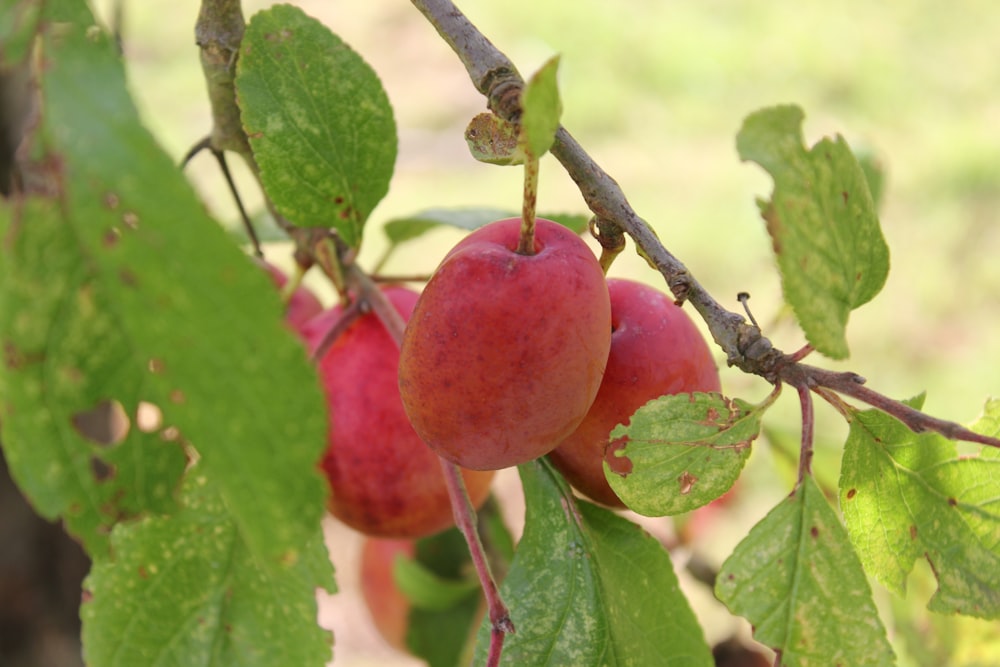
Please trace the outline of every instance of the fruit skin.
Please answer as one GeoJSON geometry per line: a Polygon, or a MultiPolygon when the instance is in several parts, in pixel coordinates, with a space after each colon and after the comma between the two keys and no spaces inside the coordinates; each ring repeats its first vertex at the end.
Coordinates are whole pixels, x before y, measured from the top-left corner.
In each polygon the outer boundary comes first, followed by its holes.
{"type": "MultiPolygon", "coordinates": [[[[299,331],[307,321],[320,314],[323,310],[322,304],[312,291],[301,284],[292,294],[286,306],[285,320],[293,330],[299,331]]],[[[260,260],[256,260],[259,265],[268,270],[274,284],[279,290],[283,288],[288,279],[284,272],[272,264],[260,260]]]]}
{"type": "Polygon", "coordinates": [[[366,538],[363,543],[361,554],[360,587],[362,596],[378,631],[387,642],[398,650],[409,652],[406,640],[411,603],[395,583],[393,568],[397,557],[413,559],[417,551],[414,540],[366,538]]]}
{"type": "MultiPolygon", "coordinates": [[[[397,383],[398,347],[374,314],[365,314],[352,324],[335,342],[319,362],[319,372],[327,397],[330,417],[329,444],[321,465],[332,489],[327,507],[334,516],[362,533],[384,537],[422,537],[453,525],[453,515],[439,459],[419,438],[409,423],[400,400],[397,383]]],[[[301,331],[311,353],[343,311],[339,306],[321,314],[306,324],[301,331]]],[[[488,494],[492,473],[462,471],[470,498],[477,508],[488,494]]],[[[411,290],[395,286],[384,290],[384,294],[405,319],[410,315],[418,295],[411,290]]]]}
{"type": "Polygon", "coordinates": [[[581,422],[596,395],[608,355],[611,328],[610,301],[603,273],[593,253],[581,238],[558,223],[538,218],[535,231],[536,255],[516,254],[521,223],[519,217],[491,223],[470,234],[448,253],[425,288],[404,334],[399,371],[399,386],[405,409],[418,434],[441,456],[469,469],[496,470],[531,460],[549,452],[581,422]]]}
{"type": "Polygon", "coordinates": [[[653,399],[663,395],[696,392],[718,392],[720,388],[719,374],[709,347],[689,316],[663,292],[634,281],[610,278],[607,282],[611,300],[612,318],[611,346],[608,363],[598,395],[582,423],[550,455],[550,460],[574,488],[596,501],[611,507],[625,507],[606,481],[602,464],[610,431],[619,424],[626,423],[637,409],[653,399]]]}

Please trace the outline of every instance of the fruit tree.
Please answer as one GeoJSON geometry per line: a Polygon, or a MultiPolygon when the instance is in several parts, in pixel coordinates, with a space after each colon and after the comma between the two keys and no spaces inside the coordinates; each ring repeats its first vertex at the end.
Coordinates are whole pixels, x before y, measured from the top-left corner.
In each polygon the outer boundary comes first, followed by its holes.
{"type": "MultiPolygon", "coordinates": [[[[890,240],[880,219],[887,173],[871,150],[838,134],[807,142],[803,107],[780,100],[740,111],[734,154],[756,178],[757,240],[774,259],[762,267],[722,250],[728,231],[697,229],[709,249],[695,266],[681,260],[680,221],[645,219],[591,151],[564,126],[576,97],[563,95],[559,71],[574,69],[574,53],[548,57],[527,75],[453,0],[402,2],[425,31],[383,42],[380,55],[413,70],[439,46],[486,110],[465,119],[461,158],[470,163],[454,182],[420,186],[417,207],[387,218],[377,209],[407,185],[396,161],[413,157],[377,69],[306,2],[245,7],[239,0],[204,0],[190,12],[210,125],[186,152],[165,150],[152,129],[163,108],[141,111],[131,93],[129,34],[119,29],[123,2],[98,15],[87,0],[1,0],[0,85],[4,138],[0,179],[0,443],[11,478],[38,515],[61,525],[93,563],[80,591],[82,658],[91,667],[147,665],[326,665],[368,618],[358,613],[331,632],[320,607],[354,583],[386,642],[430,665],[869,665],[996,664],[1000,659],[1000,402],[989,400],[968,426],[923,409],[930,397],[854,365],[847,323],[862,305],[892,315],[899,304],[875,299],[890,285],[890,240]],[[483,173],[513,175],[513,187],[484,204],[473,182],[483,173]],[[208,164],[237,224],[220,223],[200,165],[208,164]],[[574,211],[551,203],[544,182],[558,173],[573,190],[574,211]],[[354,561],[331,557],[339,540],[358,538],[354,561]],[[719,292],[712,272],[755,287],[719,292]],[[776,307],[757,288],[766,271],[776,307]]],[[[654,134],[646,104],[620,100],[614,114],[654,134]]],[[[983,249],[962,244],[955,272],[988,258],[989,225],[982,225],[983,249]]],[[[881,370],[907,364],[904,342],[891,340],[881,370]]],[[[900,245],[892,253],[942,261],[919,244],[900,245]]],[[[419,91],[446,112],[453,90],[419,91]]],[[[624,71],[639,62],[609,50],[605,60],[624,71]]],[[[610,84],[585,99],[599,106],[614,97],[610,84]]],[[[988,297],[963,298],[987,311],[988,297]]]]}

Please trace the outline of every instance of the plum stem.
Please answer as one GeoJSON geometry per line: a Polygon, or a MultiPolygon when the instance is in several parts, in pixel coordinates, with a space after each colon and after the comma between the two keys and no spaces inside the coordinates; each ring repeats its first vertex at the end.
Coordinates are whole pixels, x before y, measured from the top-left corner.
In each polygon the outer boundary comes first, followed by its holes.
{"type": "Polygon", "coordinates": [[[535,232],[537,197],[539,169],[539,159],[529,153],[524,162],[524,179],[521,223],[519,243],[516,252],[523,255],[535,255],[535,232]]]}
{"type": "Polygon", "coordinates": [[[469,547],[471,557],[482,587],[487,604],[489,617],[492,626],[488,666],[498,665],[505,634],[514,633],[515,629],[508,610],[500,594],[499,589],[493,577],[488,559],[476,526],[476,513],[469,498],[459,467],[448,461],[440,459],[457,527],[464,537],[469,547]]]}
{"type": "Polygon", "coordinates": [[[182,171],[196,155],[204,150],[208,150],[214,157],[227,184],[236,206],[242,223],[252,246],[254,257],[263,258],[263,253],[259,238],[247,212],[231,172],[224,152],[213,145],[213,135],[207,135],[192,146],[182,159],[180,166],[182,171]]]}
{"type": "Polygon", "coordinates": [[[320,343],[311,355],[311,359],[314,363],[318,363],[325,355],[335,342],[360,316],[364,314],[366,304],[362,300],[358,299],[349,304],[342,312],[338,319],[324,335],[320,343]]]}
{"type": "Polygon", "coordinates": [[[358,293],[356,302],[363,302],[376,316],[397,345],[401,346],[406,324],[404,319],[380,289],[374,280],[353,264],[345,268],[345,277],[350,288],[358,293]]]}
{"type": "Polygon", "coordinates": [[[618,226],[613,223],[609,223],[594,215],[588,223],[591,236],[597,240],[602,247],[602,251],[599,260],[602,270],[606,276],[616,257],[624,250],[626,243],[624,234],[618,226]]]}

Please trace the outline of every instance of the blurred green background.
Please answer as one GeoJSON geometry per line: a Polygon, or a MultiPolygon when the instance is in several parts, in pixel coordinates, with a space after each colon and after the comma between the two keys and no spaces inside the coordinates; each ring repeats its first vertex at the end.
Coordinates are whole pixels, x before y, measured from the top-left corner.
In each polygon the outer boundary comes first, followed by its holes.
{"type": "MultiPolygon", "coordinates": [[[[733,141],[744,116],[761,106],[794,102],[805,109],[807,143],[837,132],[881,161],[887,174],[880,218],[892,253],[892,271],[883,293],[854,314],[848,331],[853,358],[834,367],[849,368],[868,378],[871,387],[901,399],[927,390],[927,411],[962,423],[975,420],[986,397],[1000,390],[1000,64],[997,57],[1000,5],[988,0],[806,3],[796,1],[658,0],[459,0],[458,5],[527,76],[553,53],[562,54],[560,79],[565,109],[564,124],[622,187],[637,211],[653,225],[665,244],[722,303],[738,311],[737,292],[749,291],[754,315],[777,345],[790,352],[805,342],[782,308],[779,280],[754,197],[769,195],[772,182],[756,165],[739,163],[733,141]]],[[[374,213],[360,261],[372,264],[384,246],[378,225],[387,219],[431,206],[520,206],[520,170],[479,164],[469,156],[461,133],[469,119],[485,107],[456,58],[417,11],[404,0],[313,0],[294,3],[323,21],[364,56],[380,74],[396,112],[400,141],[397,170],[389,195],[374,213]]],[[[196,0],[125,0],[124,33],[131,83],[145,118],[168,152],[178,158],[209,129],[208,108],[193,38],[196,0]]],[[[459,234],[440,230],[396,254],[387,272],[430,273],[459,234]]],[[[236,214],[213,160],[205,154],[190,164],[190,178],[220,222],[235,225],[236,214]]],[[[539,208],[551,211],[586,212],[581,197],[553,159],[543,160],[539,208]]],[[[720,354],[724,389],[730,394],[760,401],[770,388],[762,381],[725,368],[720,354]]],[[[621,257],[611,273],[657,283],[658,277],[630,251],[621,257]]],[[[770,424],[783,435],[796,435],[798,403],[786,395],[770,424]]],[[[846,431],[833,412],[820,405],[818,439],[839,445],[846,431]]],[[[724,554],[745,532],[721,535],[717,547],[724,554]]],[[[774,501],[791,487],[782,481],[762,492],[774,501]]],[[[260,205],[244,170],[239,175],[252,207],[260,205]]],[[[246,15],[271,3],[244,0],[246,15]]],[[[282,264],[286,248],[276,247],[270,257],[282,264]]],[[[96,3],[107,17],[111,1],[96,3]]]]}

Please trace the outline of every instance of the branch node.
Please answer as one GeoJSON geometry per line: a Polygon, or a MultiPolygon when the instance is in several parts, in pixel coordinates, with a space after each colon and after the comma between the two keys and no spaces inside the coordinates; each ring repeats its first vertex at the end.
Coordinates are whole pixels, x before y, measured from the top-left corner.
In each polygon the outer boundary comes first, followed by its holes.
{"type": "Polygon", "coordinates": [[[523,88],[523,83],[517,73],[505,68],[491,70],[488,76],[487,87],[488,108],[500,117],[515,124],[519,121],[522,110],[521,103],[521,95],[523,88]]]}
{"type": "Polygon", "coordinates": [[[667,283],[670,290],[675,297],[674,303],[679,307],[683,305],[687,300],[692,287],[692,278],[686,269],[682,269],[669,276],[667,283]]]}

